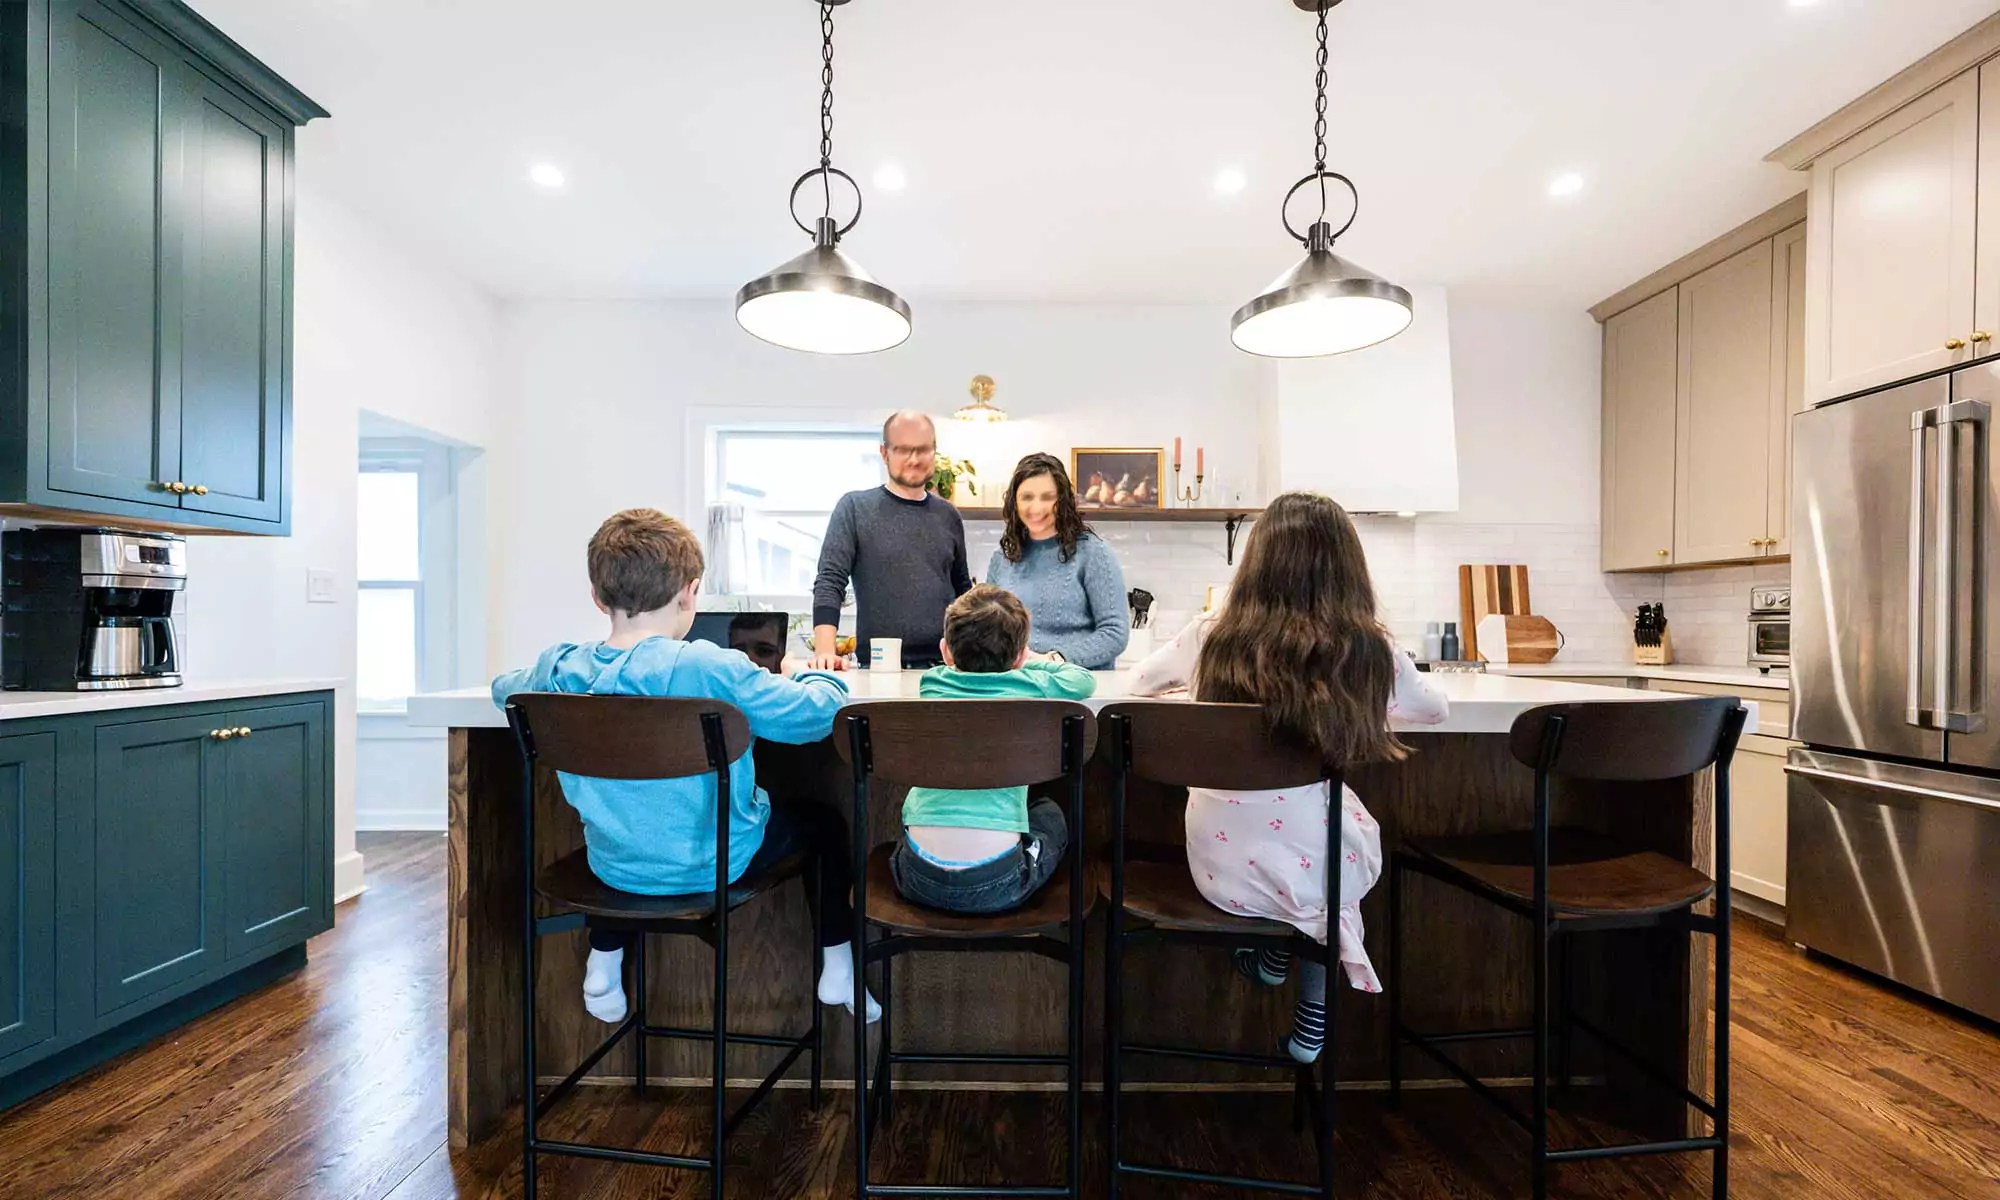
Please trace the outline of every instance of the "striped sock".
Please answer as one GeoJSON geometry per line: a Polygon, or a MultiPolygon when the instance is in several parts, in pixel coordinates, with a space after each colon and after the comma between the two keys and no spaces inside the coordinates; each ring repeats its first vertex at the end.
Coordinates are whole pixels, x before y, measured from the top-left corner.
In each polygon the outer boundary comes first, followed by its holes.
{"type": "Polygon", "coordinates": [[[1327,1013],[1325,1004],[1302,999],[1296,1003],[1294,1013],[1294,1030],[1286,1045],[1287,1050],[1295,1060],[1307,1064],[1315,1062],[1325,1046],[1327,1013]]]}
{"type": "Polygon", "coordinates": [[[1274,987],[1281,985],[1288,979],[1291,957],[1290,952],[1242,948],[1233,952],[1234,965],[1239,973],[1255,982],[1274,987]]]}

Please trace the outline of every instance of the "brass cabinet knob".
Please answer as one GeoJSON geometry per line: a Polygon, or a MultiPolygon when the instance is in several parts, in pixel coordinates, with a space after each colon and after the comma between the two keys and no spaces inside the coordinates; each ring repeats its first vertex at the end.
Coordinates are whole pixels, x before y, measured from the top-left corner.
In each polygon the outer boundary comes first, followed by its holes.
{"type": "Polygon", "coordinates": [[[1655,552],[1658,557],[1666,557],[1670,555],[1670,550],[1666,549],[1661,549],[1655,552]]]}
{"type": "Polygon", "coordinates": [[[1970,336],[1969,340],[1973,343],[1983,343],[1991,340],[1992,336],[1991,332],[1980,330],[1976,330],[1970,336]]]}
{"type": "Polygon", "coordinates": [[[197,495],[206,495],[209,490],[203,485],[195,485],[188,489],[197,495]]]}
{"type": "Polygon", "coordinates": [[[235,736],[235,730],[231,729],[221,729],[210,732],[210,737],[219,740],[229,740],[235,736]]]}
{"type": "Polygon", "coordinates": [[[250,736],[252,732],[251,728],[247,727],[239,727],[234,730],[235,736],[241,738],[250,736]]]}
{"type": "Polygon", "coordinates": [[[1944,348],[1951,351],[1955,351],[1963,348],[1966,344],[1964,340],[1959,338],[1954,337],[1947,340],[1944,344],[1944,348]]]}
{"type": "Polygon", "coordinates": [[[187,485],[179,481],[163,482],[162,485],[163,489],[171,494],[180,495],[187,491],[187,485]]]}

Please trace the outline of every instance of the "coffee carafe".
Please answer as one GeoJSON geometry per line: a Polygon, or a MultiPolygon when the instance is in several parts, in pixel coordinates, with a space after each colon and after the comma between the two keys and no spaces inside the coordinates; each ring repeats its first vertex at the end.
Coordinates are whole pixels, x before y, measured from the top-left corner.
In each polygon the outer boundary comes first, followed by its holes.
{"type": "Polygon", "coordinates": [[[0,576],[0,601],[4,601],[4,617],[0,617],[0,681],[8,690],[99,690],[178,686],[182,681],[180,614],[186,580],[185,543],[178,535],[105,529],[41,528],[9,531],[0,542],[5,574],[0,576]]]}

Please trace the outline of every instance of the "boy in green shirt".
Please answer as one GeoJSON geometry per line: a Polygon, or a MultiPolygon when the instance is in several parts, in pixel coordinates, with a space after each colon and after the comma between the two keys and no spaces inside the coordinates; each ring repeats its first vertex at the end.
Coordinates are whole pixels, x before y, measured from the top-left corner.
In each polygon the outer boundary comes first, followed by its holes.
{"type": "MultiPolygon", "coordinates": [[[[1064,811],[1052,800],[1038,797],[1031,807],[1024,787],[961,790],[912,787],[903,805],[904,835],[890,860],[894,881],[905,899],[934,908],[973,914],[995,913],[1018,907],[1055,874],[1067,844],[1064,811]]],[[[1081,700],[1094,694],[1095,677],[1086,669],[1029,655],[1030,614],[1015,595],[992,585],[978,585],[959,597],[946,611],[941,648],[945,664],[925,672],[918,689],[922,698],[1081,700]]]]}

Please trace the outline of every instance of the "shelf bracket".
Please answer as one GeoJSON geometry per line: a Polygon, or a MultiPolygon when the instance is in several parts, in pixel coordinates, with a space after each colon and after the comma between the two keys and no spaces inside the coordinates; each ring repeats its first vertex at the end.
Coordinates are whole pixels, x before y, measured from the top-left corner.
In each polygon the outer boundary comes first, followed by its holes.
{"type": "Polygon", "coordinates": [[[1233,566],[1234,556],[1234,550],[1240,525],[1249,518],[1242,515],[1233,514],[1225,518],[1224,522],[1226,535],[1226,563],[1233,566]]]}

